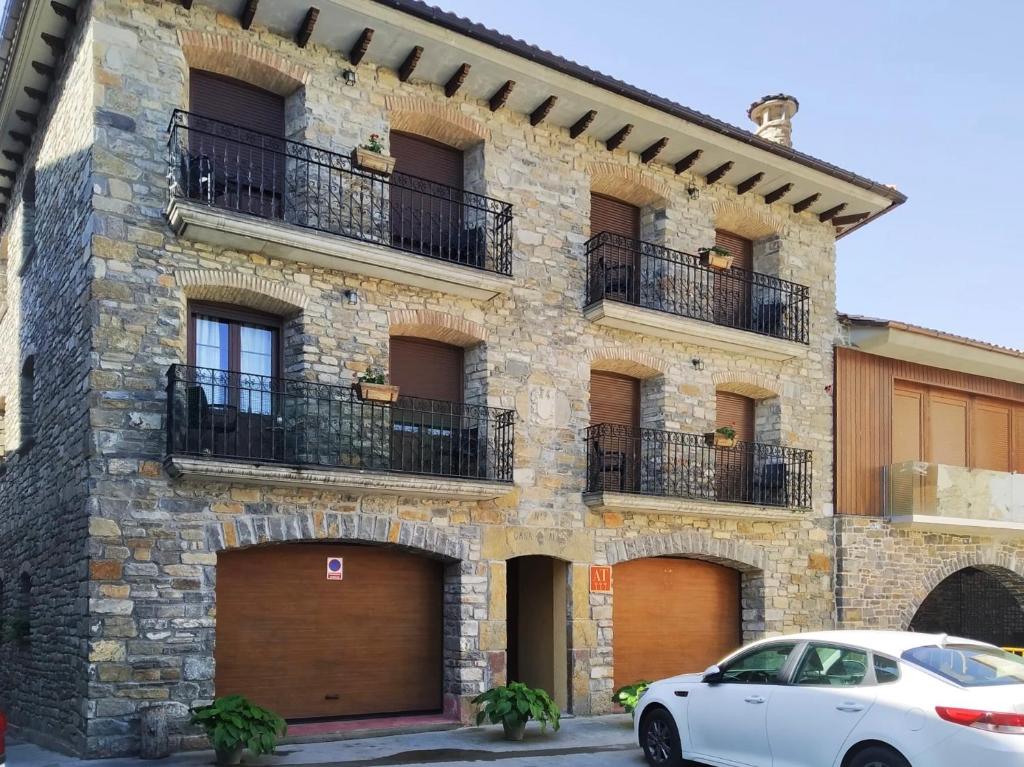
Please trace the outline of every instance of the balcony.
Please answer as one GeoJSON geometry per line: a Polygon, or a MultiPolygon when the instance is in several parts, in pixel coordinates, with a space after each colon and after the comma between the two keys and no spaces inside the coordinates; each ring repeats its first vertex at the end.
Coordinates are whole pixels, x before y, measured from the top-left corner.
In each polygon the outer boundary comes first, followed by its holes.
{"type": "Polygon", "coordinates": [[[885,480],[886,515],[894,525],[925,531],[953,533],[963,535],[1024,535],[1024,474],[1013,473],[922,462],[909,461],[890,465],[884,472],[885,480]]]}
{"type": "Polygon", "coordinates": [[[584,500],[589,507],[603,511],[642,511],[703,516],[743,517],[765,519],[792,519],[795,511],[811,508],[812,456],[810,451],[766,444],[738,442],[731,448],[712,447],[702,435],[602,424],[587,429],[587,479],[584,500]]]}
{"type": "Polygon", "coordinates": [[[514,435],[514,412],[460,403],[401,397],[393,404],[361,400],[353,388],[174,364],[168,371],[166,424],[167,448],[166,468],[171,476],[235,482],[331,488],[353,492],[478,500],[497,498],[511,490],[514,435]]]}
{"type": "Polygon", "coordinates": [[[169,125],[168,164],[169,197],[167,215],[172,228],[181,236],[209,244],[261,253],[271,257],[301,262],[464,296],[488,299],[511,288],[512,205],[470,192],[397,173],[387,176],[357,169],[346,155],[176,110],[169,125]]]}
{"type": "Polygon", "coordinates": [[[771,276],[739,269],[719,270],[704,265],[698,256],[604,232],[587,241],[587,304],[584,315],[596,323],[658,337],[733,351],[766,359],[783,360],[806,355],[809,338],[809,288],[771,276]]]}

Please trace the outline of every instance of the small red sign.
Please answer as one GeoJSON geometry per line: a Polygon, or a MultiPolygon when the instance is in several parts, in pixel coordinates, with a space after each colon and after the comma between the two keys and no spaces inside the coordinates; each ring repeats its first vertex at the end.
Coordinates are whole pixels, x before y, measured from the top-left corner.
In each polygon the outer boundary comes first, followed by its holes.
{"type": "Polygon", "coordinates": [[[327,562],[327,567],[326,574],[329,581],[334,580],[339,581],[343,580],[343,558],[328,557],[327,562]]]}
{"type": "Polygon", "coordinates": [[[591,565],[590,570],[590,591],[596,593],[610,593],[612,590],[612,570],[611,566],[601,565],[591,565]]]}

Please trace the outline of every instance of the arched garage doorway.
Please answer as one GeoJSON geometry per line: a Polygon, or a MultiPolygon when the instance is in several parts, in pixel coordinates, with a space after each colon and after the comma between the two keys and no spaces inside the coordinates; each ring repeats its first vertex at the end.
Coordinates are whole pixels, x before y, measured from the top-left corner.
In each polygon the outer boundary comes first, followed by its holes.
{"type": "Polygon", "coordinates": [[[683,673],[701,671],[741,645],[741,573],[727,566],[699,560],[673,557],[654,557],[624,562],[615,566],[613,572],[613,629],[614,683],[616,688],[642,680],[654,680],[683,673]]]}
{"type": "Polygon", "coordinates": [[[290,719],[334,718],[391,713],[432,712],[442,709],[443,595],[444,563],[391,546],[292,543],[221,552],[217,564],[216,695],[240,693],[290,719]],[[341,580],[328,579],[328,559],[342,559],[341,580]]]}
{"type": "Polygon", "coordinates": [[[910,623],[910,630],[931,633],[944,633],[987,642],[1001,646],[1024,647],[1024,578],[1009,570],[993,566],[978,566],[958,570],[943,580],[924,600],[910,623]]]}

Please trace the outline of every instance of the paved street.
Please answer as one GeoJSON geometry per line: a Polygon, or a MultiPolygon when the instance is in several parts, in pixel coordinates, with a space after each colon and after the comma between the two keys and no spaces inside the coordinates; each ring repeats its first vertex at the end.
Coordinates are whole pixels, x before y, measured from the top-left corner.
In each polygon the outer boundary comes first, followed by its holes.
{"type": "MultiPolygon", "coordinates": [[[[273,757],[246,758],[243,764],[258,767],[399,767],[407,765],[434,765],[444,767],[493,764],[502,767],[569,767],[598,764],[609,767],[643,767],[642,753],[633,742],[630,717],[622,715],[592,718],[565,719],[560,732],[542,734],[536,724],[531,723],[523,744],[505,742],[498,727],[468,728],[448,731],[307,744],[285,743],[273,757]]],[[[146,762],[135,759],[84,761],[50,752],[28,744],[15,744],[8,747],[8,764],[12,767],[138,767],[143,764],[164,767],[205,767],[213,762],[212,752],[197,752],[177,755],[159,762],[146,762]]]]}

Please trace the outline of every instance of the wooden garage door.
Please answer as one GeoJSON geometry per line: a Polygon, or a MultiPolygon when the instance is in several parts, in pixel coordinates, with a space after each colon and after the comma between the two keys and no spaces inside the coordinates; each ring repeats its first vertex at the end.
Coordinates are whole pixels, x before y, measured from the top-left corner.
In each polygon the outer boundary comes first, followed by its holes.
{"type": "Polygon", "coordinates": [[[655,680],[683,673],[701,671],[741,645],[740,612],[740,573],[720,565],[696,560],[669,558],[651,558],[631,561],[615,566],[613,573],[613,626],[614,678],[616,687],[642,680],[655,680]]]}
{"type": "Polygon", "coordinates": [[[217,576],[216,695],[240,693],[288,718],[328,717],[383,713],[440,710],[442,703],[442,564],[434,560],[386,548],[347,545],[287,544],[218,554],[217,576]],[[326,581],[327,557],[344,558],[343,581],[326,581]]]}

